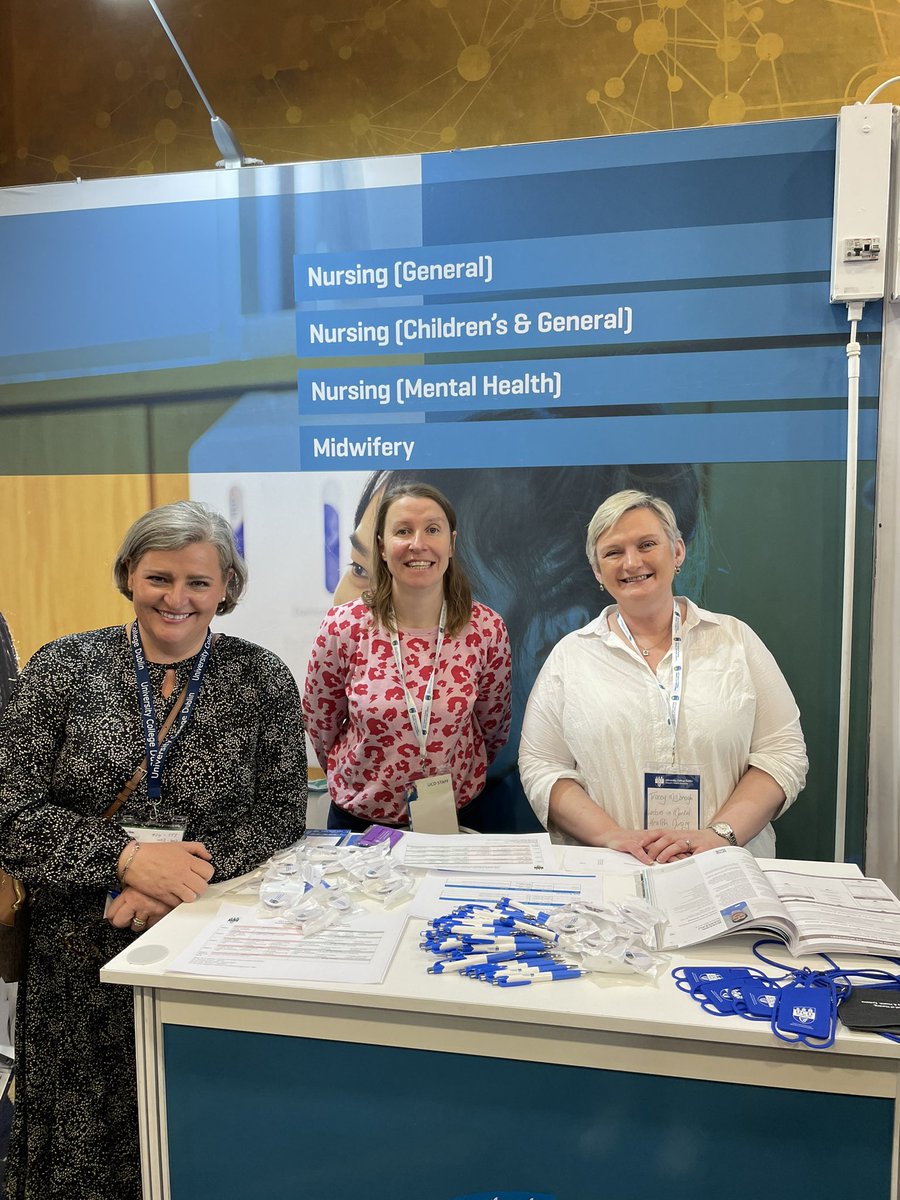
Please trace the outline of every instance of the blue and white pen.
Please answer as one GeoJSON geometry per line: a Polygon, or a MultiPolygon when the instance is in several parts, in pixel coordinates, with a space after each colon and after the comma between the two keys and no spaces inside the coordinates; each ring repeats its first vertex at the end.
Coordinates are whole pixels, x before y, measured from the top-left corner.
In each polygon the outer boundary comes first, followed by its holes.
{"type": "Polygon", "coordinates": [[[561,966],[565,964],[553,963],[548,964],[543,958],[520,958],[512,963],[495,963],[473,968],[469,973],[473,977],[477,977],[491,982],[496,978],[511,976],[527,977],[538,972],[522,969],[536,967],[541,964],[561,966]]]}
{"type": "Polygon", "coordinates": [[[467,939],[467,943],[476,953],[505,950],[532,951],[543,951],[547,949],[547,943],[540,939],[517,936],[512,937],[480,938],[467,939]]]}
{"type": "Polygon", "coordinates": [[[550,944],[540,939],[519,935],[477,938],[447,939],[442,941],[426,942],[420,943],[420,948],[436,954],[449,953],[457,951],[472,953],[487,953],[504,950],[531,950],[542,951],[548,949],[550,944]]]}
{"type": "Polygon", "coordinates": [[[533,972],[519,972],[502,975],[496,975],[491,982],[496,986],[512,986],[566,979],[578,978],[589,974],[590,972],[584,970],[569,968],[556,968],[558,969],[533,972]]]}
{"type": "Polygon", "coordinates": [[[535,911],[524,909],[513,904],[507,899],[500,901],[500,907],[503,912],[514,918],[529,922],[535,924],[544,924],[549,918],[550,914],[543,911],[535,911]]]}
{"type": "Polygon", "coordinates": [[[558,941],[558,934],[551,930],[530,922],[516,921],[514,925],[514,930],[525,932],[550,942],[554,942],[558,941]]]}
{"type": "Polygon", "coordinates": [[[432,931],[446,935],[464,935],[481,931],[491,932],[500,931],[512,932],[515,922],[511,921],[488,921],[457,922],[432,926],[432,931]]]}
{"type": "Polygon", "coordinates": [[[528,951],[510,952],[510,957],[506,959],[497,958],[482,965],[472,965],[471,974],[481,976],[492,976],[493,974],[516,970],[521,967],[543,965],[568,965],[538,950],[528,951]]]}
{"type": "Polygon", "coordinates": [[[507,965],[501,964],[497,969],[497,974],[553,974],[560,971],[577,971],[581,973],[588,973],[559,958],[540,958],[532,962],[511,963],[507,965]]]}
{"type": "Polygon", "coordinates": [[[513,960],[517,957],[518,952],[514,950],[501,951],[503,952],[456,956],[435,963],[428,967],[428,973],[441,973],[465,971],[473,967],[513,960]]]}
{"type": "Polygon", "coordinates": [[[449,938],[443,939],[437,938],[435,939],[428,939],[420,941],[420,948],[435,953],[447,953],[464,947],[466,943],[460,938],[449,938]]]}

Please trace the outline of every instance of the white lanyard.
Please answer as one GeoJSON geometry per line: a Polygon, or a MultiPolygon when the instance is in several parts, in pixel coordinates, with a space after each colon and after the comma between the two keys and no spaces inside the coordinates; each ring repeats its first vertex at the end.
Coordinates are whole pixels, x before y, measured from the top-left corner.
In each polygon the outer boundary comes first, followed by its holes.
{"type": "Polygon", "coordinates": [[[403,688],[408,715],[418,743],[423,764],[426,757],[426,746],[432,711],[435,680],[444,637],[446,614],[446,604],[443,603],[439,619],[434,666],[425,693],[422,710],[421,719],[416,709],[415,701],[406,684],[403,660],[398,631],[395,630],[391,637],[391,644],[400,681],[403,688]]]}
{"type": "Polygon", "coordinates": [[[683,668],[683,644],[681,632],[681,615],[677,600],[673,604],[672,631],[671,636],[672,644],[673,681],[671,694],[647,662],[620,612],[617,612],[618,625],[629,643],[641,657],[651,674],[663,698],[667,723],[672,732],[672,763],[675,764],[675,748],[677,727],[682,696],[683,668]]]}

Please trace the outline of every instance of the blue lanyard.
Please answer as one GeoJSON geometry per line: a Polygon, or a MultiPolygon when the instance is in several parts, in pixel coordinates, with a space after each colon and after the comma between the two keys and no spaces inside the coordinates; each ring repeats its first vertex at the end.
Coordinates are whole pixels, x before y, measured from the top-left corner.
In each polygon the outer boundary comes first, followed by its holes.
{"type": "MultiPolygon", "coordinates": [[[[682,695],[683,669],[683,641],[681,631],[681,615],[677,600],[673,603],[672,632],[672,653],[673,673],[672,692],[670,693],[643,657],[641,660],[650,672],[661,694],[665,708],[666,719],[672,735],[672,765],[676,760],[676,735],[682,695]]],[[[621,613],[617,611],[617,622],[623,634],[636,653],[640,654],[639,648],[621,613]]]]}
{"type": "Polygon", "coordinates": [[[150,676],[137,621],[131,627],[130,641],[134,664],[139,707],[143,728],[147,759],[147,781],[148,799],[155,802],[161,798],[162,790],[161,780],[164,761],[176,739],[185,728],[191,716],[208,664],[212,642],[212,630],[208,629],[205,641],[195,663],[181,710],[168,738],[159,746],[158,741],[158,730],[150,676]]]}

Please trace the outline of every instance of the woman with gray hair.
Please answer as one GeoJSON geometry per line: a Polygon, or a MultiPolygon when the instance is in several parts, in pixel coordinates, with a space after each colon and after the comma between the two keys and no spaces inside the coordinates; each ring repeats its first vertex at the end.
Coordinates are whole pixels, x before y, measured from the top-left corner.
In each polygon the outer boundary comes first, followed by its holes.
{"type": "Polygon", "coordinates": [[[246,570],[225,518],[200,503],[180,502],[155,509],[138,519],[126,535],[113,569],[118,588],[133,604],[135,616],[128,624],[64,637],[38,650],[25,667],[0,722],[0,866],[26,883],[30,900],[29,959],[18,1003],[15,1123],[7,1170],[7,1194],[17,1200],[67,1200],[82,1196],[138,1200],[141,1194],[136,1105],[133,1010],[129,990],[99,983],[99,967],[177,906],[200,897],[211,882],[242,874],[303,834],[306,800],[304,733],[297,685],[287,668],[272,652],[209,629],[214,616],[232,611],[245,588],[246,570]]]}
{"type": "Polygon", "coordinates": [[[599,585],[613,600],[592,623],[564,637],[551,652],[533,688],[525,714],[519,760],[522,783],[537,817],[559,840],[610,848],[631,854],[642,863],[665,862],[729,844],[744,845],[760,856],[774,855],[775,839],[771,821],[792,803],[805,782],[807,759],[795,700],[772,655],[750,628],[735,618],[706,611],[687,598],[673,595],[673,584],[685,557],[685,546],[672,508],[659,498],[630,489],[611,496],[598,508],[588,527],[586,554],[599,585]]]}

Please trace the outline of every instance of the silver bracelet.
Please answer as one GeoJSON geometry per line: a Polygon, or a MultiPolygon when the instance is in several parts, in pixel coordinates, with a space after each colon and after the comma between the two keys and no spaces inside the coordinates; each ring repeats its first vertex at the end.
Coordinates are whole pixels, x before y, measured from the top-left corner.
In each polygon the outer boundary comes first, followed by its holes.
{"type": "Polygon", "coordinates": [[[124,887],[127,873],[134,859],[140,848],[141,843],[135,842],[123,866],[119,875],[120,884],[124,887]]]}

